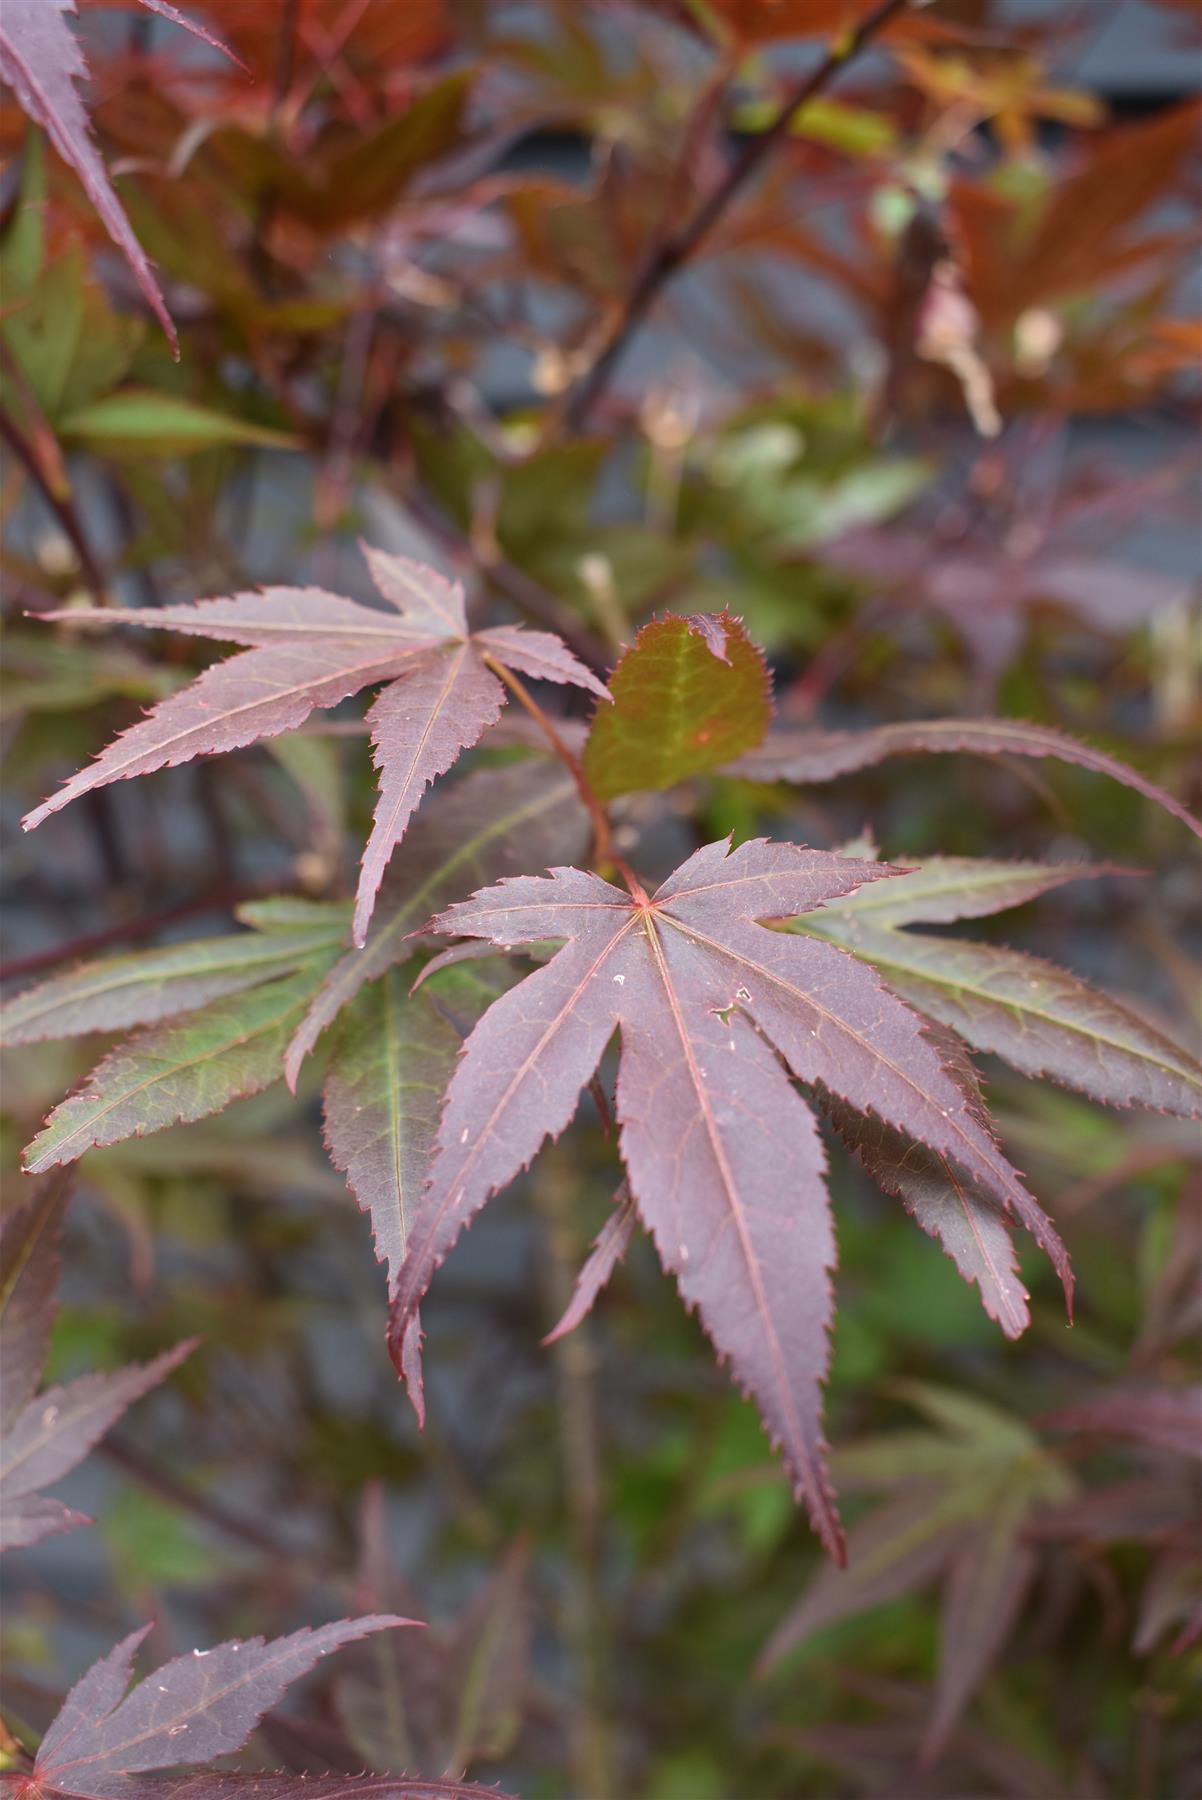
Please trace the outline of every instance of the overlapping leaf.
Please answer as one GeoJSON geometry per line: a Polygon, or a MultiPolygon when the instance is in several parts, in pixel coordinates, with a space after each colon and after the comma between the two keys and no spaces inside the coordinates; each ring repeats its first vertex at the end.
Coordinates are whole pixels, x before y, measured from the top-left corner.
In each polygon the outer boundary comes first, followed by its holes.
{"type": "Polygon", "coordinates": [[[761,1671],[774,1667],[795,1647],[819,1631],[943,1578],[944,1596],[939,1668],[923,1752],[929,1761],[937,1755],[1010,1634],[1030,1587],[1035,1560],[1025,1534],[1039,1509],[1065,1502],[1073,1493],[1072,1479],[1023,1424],[961,1393],[907,1383],[906,1396],[938,1429],[906,1432],[850,1445],[834,1459],[836,1474],[847,1483],[886,1496],[849,1534],[847,1573],[824,1567],[776,1632],[761,1657],[761,1671]]]}
{"type": "Polygon", "coordinates": [[[1000,910],[1081,875],[1105,872],[1081,868],[936,858],[892,884],[897,900],[864,894],[840,902],[800,926],[844,947],[873,965],[902,998],[979,1049],[997,1053],[1025,1074],[1051,1077],[1112,1105],[1140,1104],[1193,1118],[1202,1106],[1202,1069],[1191,1055],[1125,1005],[1093,989],[1067,971],[1004,947],[914,933],[900,928],[913,923],[943,923],[1000,910]]]}
{"type": "MultiPolygon", "coordinates": [[[[1029,1322],[1029,1311],[1005,1207],[992,1186],[964,1174],[952,1159],[821,1089],[818,1098],[840,1136],[886,1193],[897,1196],[923,1230],[940,1242],[965,1280],[977,1284],[985,1311],[1000,1324],[1007,1336],[1018,1337],[1029,1322]]],[[[968,1052],[949,1030],[937,1036],[941,1057],[983,1130],[992,1130],[968,1052]]],[[[910,878],[903,876],[895,885],[902,886],[910,878]]]]}
{"type": "Polygon", "coordinates": [[[434,924],[443,933],[479,937],[504,947],[550,939],[567,940],[557,955],[493,1005],[472,1033],[449,1089],[429,1186],[422,1196],[397,1285],[393,1331],[409,1333],[432,1275],[479,1207],[529,1163],[546,1137],[562,1132],[616,1027],[622,1034],[616,1105],[630,1190],[660,1255],[740,1383],[754,1398],[826,1545],[838,1558],[843,1541],[823,1461],[819,1394],[826,1367],[834,1245],[823,1178],[825,1159],[814,1121],[783,1067],[945,1156],[1027,1224],[1068,1282],[1067,1260],[1054,1231],[996,1145],[916,1017],[874,976],[828,945],[764,929],[755,921],[806,912],[893,872],[880,865],[758,840],[729,853],[721,842],[696,852],[647,900],[573,868],[509,880],[450,907],[434,924]]]}
{"type": "Polygon", "coordinates": [[[71,1177],[60,1172],[39,1185],[27,1202],[0,1218],[0,1435],[8,1433],[35,1393],[47,1356],[55,1310],[55,1298],[61,1267],[61,1228],[71,1177]]]}
{"type": "Polygon", "coordinates": [[[301,725],[313,709],[333,706],[369,685],[388,682],[367,714],[380,776],[379,799],[362,866],[353,925],[355,944],[363,944],[383,873],[428,785],[496,721],[506,697],[501,672],[515,670],[537,679],[580,685],[608,699],[608,692],[554,635],[508,626],[469,635],[462,588],[422,565],[370,549],[365,551],[374,580],[390,610],[375,609],[317,589],[271,589],[188,605],[95,614],[105,621],[159,627],[243,645],[242,652],[205,670],[189,687],[165,700],[23,821],[29,830],[78,796],[112,782],[254,743],[301,725]]]}
{"type": "Polygon", "coordinates": [[[604,800],[629,791],[664,789],[761,744],[771,718],[770,682],[761,652],[750,640],[741,622],[725,615],[667,615],[644,626],[610,678],[614,706],[600,709],[585,747],[584,767],[594,791],[604,800]]]}
{"type": "Polygon", "coordinates": [[[105,959],[71,970],[22,993],[0,1010],[0,1038],[10,1047],[97,1032],[114,1032],[157,1022],[286,974],[344,937],[348,920],[344,908],[332,906],[326,913],[313,912],[293,927],[191,941],[155,950],[105,959]]]}
{"type": "Polygon", "coordinates": [[[186,1341],[143,1366],[133,1365],[112,1373],[92,1374],[36,1394],[55,1312],[55,1295],[60,1269],[59,1235],[68,1188],[60,1175],[41,1185],[23,1205],[8,1215],[0,1228],[0,1508],[0,1549],[24,1547],[91,1521],[40,1491],[71,1471],[132,1403],[160,1383],[195,1346],[186,1341]]]}
{"type": "Polygon", "coordinates": [[[366,983],[417,953],[415,937],[433,913],[470,888],[534,866],[583,853],[589,838],[589,822],[572,779],[557,765],[530,761],[499,770],[477,770],[440,798],[438,809],[419,819],[408,839],[403,873],[394,884],[391,875],[363,948],[343,956],[329,972],[289,1046],[285,1064],[286,1078],[295,1087],[301,1066],[322,1033],[366,983]]]}
{"type": "MultiPolygon", "coordinates": [[[[419,1636],[378,1639],[360,1669],[338,1680],[335,1707],[353,1749],[371,1768],[407,1768],[434,1773],[462,1769],[508,1754],[521,1722],[529,1649],[529,1544],[519,1539],[503,1556],[495,1572],[456,1619],[419,1636]]],[[[380,1589],[392,1596],[391,1604],[408,1607],[407,1590],[381,1557],[372,1557],[377,1566],[364,1569],[358,1588],[380,1589]]]]}
{"type": "MultiPolygon", "coordinates": [[[[436,1133],[441,1101],[465,1036],[488,1005],[508,985],[495,968],[479,966],[469,970],[445,970],[418,993],[410,995],[406,978],[396,966],[359,992],[342,1014],[324,1090],[324,1130],[330,1157],[371,1219],[377,1257],[387,1267],[390,1298],[406,1253],[412,1217],[420,1195],[436,1133]]],[[[415,1361],[406,1368],[417,1392],[421,1377],[415,1361]]],[[[405,1361],[403,1344],[396,1354],[405,1361]]]]}
{"type": "MultiPolygon", "coordinates": [[[[139,288],[178,354],[177,335],[149,262],[131,228],[92,137],[90,123],[75,84],[88,74],[78,40],[66,24],[64,15],[75,11],[75,0],[6,0],[0,24],[0,79],[10,87],[27,115],[45,130],[57,153],[75,170],[99,216],[129,264],[139,288]]],[[[218,40],[162,0],[141,0],[148,9],[182,25],[214,47],[225,49],[218,40]]]]}
{"type": "Polygon", "coordinates": [[[859,731],[784,731],[770,735],[763,745],[727,767],[727,773],[750,780],[820,783],[878,764],[895,755],[961,753],[983,756],[1013,756],[1060,760],[1106,775],[1161,805],[1201,837],[1202,824],[1174,797],[1123,762],[1050,727],[1005,719],[937,719],[886,725],[859,731]]]}
{"type": "Polygon", "coordinates": [[[280,1077],[285,1049],[338,952],[331,948],[317,952],[293,974],[204,1005],[181,1020],[151,1026],[111,1052],[93,1071],[81,1089],[58,1105],[25,1153],[25,1167],[31,1174],[74,1161],[90,1147],[114,1143],[218,1112],[234,1099],[257,1093],[280,1077]]]}

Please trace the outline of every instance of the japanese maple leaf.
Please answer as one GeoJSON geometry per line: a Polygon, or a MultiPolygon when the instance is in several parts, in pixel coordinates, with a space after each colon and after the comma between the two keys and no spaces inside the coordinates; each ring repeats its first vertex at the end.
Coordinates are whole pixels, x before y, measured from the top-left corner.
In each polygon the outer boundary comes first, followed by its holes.
{"type": "MultiPolygon", "coordinates": [[[[88,73],[82,51],[64,16],[75,11],[75,0],[5,0],[0,25],[0,79],[12,89],[25,113],[46,132],[56,151],[75,171],[109,233],[125,257],[141,291],[178,355],[175,329],[148,260],[134,234],[91,135],[87,112],[74,84],[88,73]]],[[[233,54],[216,38],[163,0],[140,0],[147,9],[173,21],[227,55],[233,54]]]]}
{"type": "Polygon", "coordinates": [[[426,566],[364,546],[372,577],[391,610],[374,609],[314,588],[276,588],[160,609],[51,613],[50,619],[102,618],[104,622],[166,628],[243,645],[243,652],[207,669],[188,687],[163,701],[22,821],[29,830],[77,797],[103,785],[255,742],[299,726],[313,709],[335,706],[367,685],[388,682],[367,713],[379,776],[379,798],[362,865],[353,924],[354,943],[363,944],[384,870],[427,786],[496,722],[506,697],[504,681],[512,669],[542,680],[580,685],[609,700],[608,691],[555,635],[508,625],[469,635],[463,589],[426,566]]]}
{"type": "Polygon", "coordinates": [[[370,1634],[416,1623],[387,1613],[340,1620],[273,1640],[233,1640],[171,1660],[128,1690],[135,1654],[151,1627],[133,1631],[80,1677],[43,1737],[31,1776],[15,1780],[17,1794],[62,1793],[94,1800],[139,1791],[129,1775],[204,1762],[242,1748],[266,1711],[277,1703],[291,1684],[327,1655],[370,1634]]]}
{"type": "Polygon", "coordinates": [[[428,1186],[417,1206],[395,1290],[392,1332],[415,1353],[416,1311],[433,1274],[480,1205],[530,1163],[545,1138],[563,1131],[616,1026],[622,1035],[616,1098],[621,1151],[634,1201],[664,1263],[744,1390],[752,1395],[827,1548],[841,1561],[844,1543],[824,1463],[819,1393],[827,1368],[835,1248],[824,1179],[825,1156],[814,1118],[785,1069],[944,1155],[1027,1224],[1069,1281],[1064,1249],[914,1013],[869,969],[822,941],[772,931],[756,921],[801,913],[895,872],[882,865],[759,839],[733,850],[721,842],[698,850],[649,898],[570,867],[504,881],[450,907],[433,922],[437,931],[487,939],[503,948],[548,939],[567,940],[555,956],[495,1002],[472,1031],[448,1091],[428,1186]]]}
{"type": "Polygon", "coordinates": [[[6,1214],[0,1226],[0,1550],[25,1547],[92,1521],[41,1490],[69,1474],[134,1402],[153,1389],[195,1348],[196,1340],[184,1342],[145,1365],[134,1364],[110,1373],[95,1373],[37,1392],[57,1308],[55,1295],[61,1268],[60,1235],[70,1178],[57,1175],[36,1188],[27,1202],[6,1214]]]}

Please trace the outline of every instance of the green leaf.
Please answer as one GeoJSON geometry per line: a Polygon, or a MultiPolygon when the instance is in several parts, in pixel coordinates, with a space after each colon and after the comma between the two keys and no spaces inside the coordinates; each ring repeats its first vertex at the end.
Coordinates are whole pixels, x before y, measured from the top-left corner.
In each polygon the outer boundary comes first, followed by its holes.
{"type": "MultiPolygon", "coordinates": [[[[849,155],[887,155],[898,149],[898,133],[893,121],[881,112],[820,96],[809,101],[794,113],[789,128],[792,134],[825,145],[849,155]]],[[[756,100],[735,109],[734,122],[740,130],[756,133],[764,130],[775,120],[779,109],[775,102],[756,100]]]]}
{"type": "Polygon", "coordinates": [[[771,719],[770,681],[763,659],[739,622],[725,613],[721,617],[668,615],[643,627],[633,647],[624,655],[609,683],[614,705],[599,710],[585,748],[583,765],[596,793],[604,800],[631,791],[665,789],[761,744],[771,719]]]}
{"type": "Polygon", "coordinates": [[[378,1260],[389,1267],[389,1288],[406,1250],[411,1209],[423,1186],[440,1114],[441,1101],[466,1033],[507,984],[505,969],[495,964],[441,971],[417,994],[409,995],[409,974],[395,967],[361,989],[342,1014],[324,1093],[325,1138],[334,1166],[344,1173],[360,1205],[371,1217],[378,1260]]]}
{"type": "Polygon", "coordinates": [[[1008,948],[880,926],[839,905],[791,921],[789,927],[833,942],[875,967],[898,996],[942,1025],[949,1026],[975,1049],[998,1054],[1025,1075],[1056,1079],[1109,1105],[1139,1104],[1193,1118],[1202,1108],[1202,1068],[1186,1051],[1122,1003],[1090,987],[1068,971],[1008,948]]]}
{"type": "Polygon", "coordinates": [[[294,449],[300,445],[297,437],[172,395],[148,389],[126,388],[73,411],[59,421],[59,434],[66,440],[79,440],[101,452],[158,455],[182,455],[229,445],[251,445],[269,448],[294,449]]]}
{"type": "Polygon", "coordinates": [[[7,1047],[150,1024],[268,981],[303,963],[316,952],[336,944],[346,928],[344,916],[331,922],[307,920],[300,929],[270,934],[234,934],[105,959],[70,970],[19,995],[0,1012],[0,1035],[7,1047]]]}
{"type": "Polygon", "coordinates": [[[32,1173],[73,1161],[94,1145],[109,1144],[220,1111],[233,1099],[260,1091],[280,1076],[285,1047],[336,953],[332,949],[312,958],[301,971],[282,980],[210,1003],[181,1023],[153,1026],[112,1052],[92,1072],[80,1092],[60,1103],[26,1153],[26,1169],[32,1173]]]}

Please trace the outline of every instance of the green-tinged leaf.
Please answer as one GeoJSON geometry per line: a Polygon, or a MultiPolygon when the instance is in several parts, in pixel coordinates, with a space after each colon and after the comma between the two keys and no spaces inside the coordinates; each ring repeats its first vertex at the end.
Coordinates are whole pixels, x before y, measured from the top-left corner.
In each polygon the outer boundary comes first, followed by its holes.
{"type": "Polygon", "coordinates": [[[604,800],[629,791],[665,789],[761,744],[771,718],[770,680],[761,654],[748,637],[740,621],[725,615],[667,616],[645,625],[610,679],[613,706],[599,708],[584,751],[584,766],[595,791],[604,800]]]}
{"type": "Polygon", "coordinates": [[[58,1105],[26,1153],[26,1168],[32,1173],[72,1161],[94,1145],[108,1144],[218,1112],[233,1099],[259,1091],[279,1077],[287,1043],[336,953],[329,950],[315,956],[295,975],[211,1003],[181,1023],[152,1026],[109,1054],[92,1072],[81,1091],[58,1105]]]}
{"type": "Polygon", "coordinates": [[[0,1038],[6,1047],[150,1024],[271,980],[337,942],[345,928],[345,918],[289,931],[240,933],[111,958],[87,964],[35,986],[6,1005],[0,1013],[0,1038]]]}
{"type": "Polygon", "coordinates": [[[878,926],[834,908],[793,922],[790,927],[840,945],[877,969],[897,995],[980,1050],[998,1054],[1027,1076],[1049,1076],[1110,1105],[1139,1104],[1193,1118],[1202,1108],[1202,1069],[1191,1055],[1125,1005],[1091,988],[1074,975],[1024,953],[1001,947],[878,926]]]}
{"type": "MultiPolygon", "coordinates": [[[[816,97],[794,112],[789,128],[792,134],[827,146],[849,155],[887,155],[898,146],[897,130],[892,120],[884,113],[826,97],[816,97]]],[[[734,121],[740,129],[750,132],[762,131],[775,120],[778,110],[776,103],[769,101],[751,101],[735,109],[734,121]]]]}
{"type": "Polygon", "coordinates": [[[0,720],[7,722],[31,713],[69,712],[92,707],[114,696],[150,701],[167,696],[184,678],[178,672],[154,665],[135,651],[118,646],[86,645],[37,633],[10,630],[5,633],[3,646],[4,678],[0,693],[0,720]]]}
{"type": "Polygon", "coordinates": [[[449,1745],[443,1767],[464,1768],[481,1758],[496,1759],[508,1754],[518,1733],[527,1667],[529,1632],[527,1584],[530,1554],[528,1541],[520,1539],[508,1552],[494,1576],[459,1621],[448,1662],[453,1710],[449,1745]]]}
{"type": "Polygon", "coordinates": [[[233,445],[245,445],[283,449],[299,448],[296,436],[165,393],[133,388],[118,391],[67,414],[57,424],[64,440],[78,440],[99,451],[168,456],[233,445]]]}
{"type": "Polygon", "coordinates": [[[445,970],[411,997],[407,973],[395,967],[360,990],[342,1014],[324,1093],[325,1138],[334,1166],[344,1173],[362,1209],[370,1215],[378,1260],[388,1267],[390,1290],[407,1246],[411,1209],[424,1184],[443,1097],[466,1033],[507,984],[504,971],[495,964],[445,970]]]}
{"type": "Polygon", "coordinates": [[[366,983],[417,953],[415,936],[439,908],[477,884],[577,855],[588,842],[589,823],[572,778],[559,766],[536,760],[505,768],[476,770],[444,796],[436,810],[418,819],[410,835],[404,863],[386,878],[378,908],[363,949],[351,951],[334,965],[289,1048],[284,1073],[294,1087],[302,1064],[323,1031],[366,983]]]}
{"type": "Polygon", "coordinates": [[[1025,1603],[1036,1566],[1035,1553],[1021,1537],[1032,1499],[1021,1473],[1013,1488],[999,1497],[986,1527],[956,1554],[946,1578],[939,1662],[934,1701],[923,1748],[924,1762],[937,1758],[966,1705],[1008,1637],[1025,1603]]]}
{"type": "Polygon", "coordinates": [[[240,922],[265,932],[284,932],[314,930],[324,930],[331,936],[343,936],[349,927],[351,910],[349,902],[316,900],[303,896],[285,895],[244,902],[235,908],[235,916],[240,922]]]}
{"type": "Polygon", "coordinates": [[[46,1359],[56,1308],[55,1297],[61,1270],[61,1225],[73,1177],[59,1173],[34,1186],[27,1202],[0,1218],[0,1436],[7,1434],[36,1391],[46,1359]]]}
{"type": "MultiPolygon", "coordinates": [[[[1106,866],[995,861],[962,857],[931,857],[922,859],[921,865],[889,882],[866,887],[840,901],[839,911],[876,926],[894,927],[915,923],[944,923],[985,916],[1015,907],[1071,881],[1129,872],[1106,866]]],[[[849,853],[861,854],[857,847],[849,853]]]]}
{"type": "Polygon", "coordinates": [[[865,1613],[944,1577],[940,1663],[925,1753],[933,1759],[1007,1639],[1021,1609],[1034,1564],[1022,1536],[1036,1510],[1064,1502],[1075,1492],[1071,1476],[1022,1422],[962,1391],[907,1382],[899,1390],[939,1428],[932,1431],[906,1430],[848,1446],[832,1460],[842,1481],[881,1492],[885,1497],[849,1534],[847,1573],[824,1566],[770,1640],[759,1660],[761,1673],[772,1668],[802,1642],[835,1623],[865,1613]]]}

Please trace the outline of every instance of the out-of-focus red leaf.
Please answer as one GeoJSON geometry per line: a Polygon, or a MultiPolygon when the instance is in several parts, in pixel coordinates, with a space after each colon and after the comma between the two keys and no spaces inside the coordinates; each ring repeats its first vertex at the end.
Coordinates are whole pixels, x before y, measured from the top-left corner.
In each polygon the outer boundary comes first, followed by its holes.
{"type": "Polygon", "coordinates": [[[770,734],[761,747],[727,766],[726,773],[747,780],[821,783],[875,765],[897,755],[963,753],[988,757],[1009,755],[1062,761],[1102,773],[1158,803],[1202,838],[1202,823],[1171,795],[1117,759],[1048,726],[1003,719],[938,719],[890,724],[859,731],[782,731],[770,734]]]}
{"type": "Polygon", "coordinates": [[[85,1375],[66,1385],[48,1389],[29,1402],[0,1445],[0,1549],[31,1545],[43,1537],[90,1521],[39,1495],[37,1489],[54,1483],[76,1467],[130,1405],[160,1383],[195,1348],[197,1339],[182,1343],[145,1365],[132,1365],[116,1372],[85,1375]]]}

